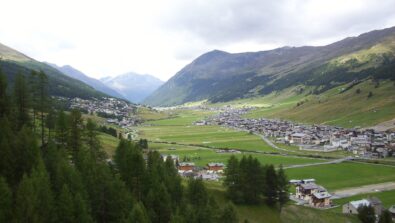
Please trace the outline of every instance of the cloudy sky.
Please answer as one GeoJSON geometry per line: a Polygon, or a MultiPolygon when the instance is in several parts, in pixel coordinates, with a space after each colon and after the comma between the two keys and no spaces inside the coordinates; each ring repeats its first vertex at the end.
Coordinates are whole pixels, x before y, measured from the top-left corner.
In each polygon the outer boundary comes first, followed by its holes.
{"type": "Polygon", "coordinates": [[[152,74],[165,81],[184,66],[203,53],[215,49],[231,52],[257,51],[271,49],[282,46],[323,45],[350,36],[354,36],[367,31],[395,26],[395,0],[222,0],[90,0],[0,0],[0,42],[41,61],[47,61],[62,65],[69,64],[93,77],[113,76],[131,71],[152,74]]]}

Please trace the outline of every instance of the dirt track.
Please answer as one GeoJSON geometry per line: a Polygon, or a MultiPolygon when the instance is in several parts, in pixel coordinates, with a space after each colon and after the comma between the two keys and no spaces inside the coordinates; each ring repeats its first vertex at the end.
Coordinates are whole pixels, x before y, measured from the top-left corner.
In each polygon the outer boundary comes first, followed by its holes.
{"type": "Polygon", "coordinates": [[[333,197],[331,198],[336,199],[343,198],[365,193],[371,193],[385,191],[391,190],[395,190],[395,182],[385,182],[387,183],[374,184],[370,185],[366,185],[358,187],[345,189],[335,191],[332,193],[333,197]]]}

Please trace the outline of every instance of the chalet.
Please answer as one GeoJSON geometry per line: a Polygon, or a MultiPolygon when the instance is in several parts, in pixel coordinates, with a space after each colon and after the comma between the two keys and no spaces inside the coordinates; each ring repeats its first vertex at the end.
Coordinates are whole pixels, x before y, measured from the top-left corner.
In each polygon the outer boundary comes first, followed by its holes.
{"type": "Polygon", "coordinates": [[[361,206],[369,206],[370,204],[370,202],[366,199],[361,199],[363,200],[351,201],[348,203],[343,205],[342,209],[342,213],[347,214],[358,214],[358,208],[361,206]]]}
{"type": "Polygon", "coordinates": [[[343,205],[342,210],[343,213],[346,214],[358,214],[358,208],[361,206],[369,206],[369,205],[373,207],[375,211],[376,215],[380,215],[384,208],[381,201],[377,198],[375,197],[373,197],[371,198],[354,201],[350,201],[349,203],[343,205]]]}
{"type": "Polygon", "coordinates": [[[311,206],[319,208],[330,207],[332,203],[331,200],[331,196],[327,191],[326,189],[312,182],[308,183],[304,183],[302,179],[302,183],[297,184],[295,198],[302,200],[307,203],[311,206]]]}
{"type": "Polygon", "coordinates": [[[207,169],[210,171],[219,172],[223,172],[223,170],[225,166],[223,163],[208,163],[207,165],[207,169]]]}
{"type": "Polygon", "coordinates": [[[193,171],[193,170],[195,166],[196,165],[192,162],[182,162],[178,164],[178,170],[181,171],[185,172],[186,171],[193,171]]]}
{"type": "Polygon", "coordinates": [[[321,191],[323,192],[316,192],[312,194],[311,205],[315,207],[322,208],[326,207],[330,207],[332,203],[331,204],[331,199],[330,199],[332,195],[330,194],[326,191],[321,191]]]}

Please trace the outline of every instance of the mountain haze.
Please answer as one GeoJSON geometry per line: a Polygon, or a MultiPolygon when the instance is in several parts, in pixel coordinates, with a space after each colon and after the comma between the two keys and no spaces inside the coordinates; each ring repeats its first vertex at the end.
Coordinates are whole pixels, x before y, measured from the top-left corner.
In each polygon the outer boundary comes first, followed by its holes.
{"type": "Polygon", "coordinates": [[[145,74],[144,75],[131,72],[114,77],[105,77],[100,79],[104,84],[120,93],[122,96],[132,102],[137,103],[141,102],[149,95],[153,92],[160,86],[163,84],[163,81],[151,75],[145,74]]]}
{"type": "Polygon", "coordinates": [[[59,66],[55,64],[47,63],[49,65],[55,68],[64,74],[72,78],[79,80],[92,87],[98,91],[102,92],[111,96],[119,98],[124,98],[121,94],[107,86],[105,84],[98,80],[90,77],[78,70],[69,65],[59,66]]]}
{"type": "Polygon", "coordinates": [[[181,70],[143,102],[147,104],[157,106],[168,106],[207,99],[212,102],[227,101],[242,98],[263,95],[297,85],[303,85],[315,87],[312,93],[319,93],[339,85],[356,80],[361,80],[369,77],[376,78],[394,78],[393,70],[395,70],[395,27],[374,31],[362,34],[357,37],[350,37],[329,45],[316,47],[311,46],[295,47],[285,47],[266,51],[231,54],[223,51],[215,50],[202,55],[181,70]]]}

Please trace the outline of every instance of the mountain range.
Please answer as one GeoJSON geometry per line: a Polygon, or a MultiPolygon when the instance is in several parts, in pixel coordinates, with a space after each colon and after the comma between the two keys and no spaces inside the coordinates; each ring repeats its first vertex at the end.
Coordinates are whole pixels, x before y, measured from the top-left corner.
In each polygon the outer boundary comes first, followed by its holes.
{"type": "Polygon", "coordinates": [[[14,81],[17,74],[22,74],[28,77],[31,73],[32,70],[41,71],[45,72],[48,78],[49,93],[53,96],[61,96],[71,98],[75,97],[86,98],[98,98],[109,95],[96,90],[90,86],[80,81],[70,77],[64,74],[58,70],[44,63],[35,60],[7,46],[0,44],[0,67],[2,71],[7,77],[10,86],[12,86],[14,81]]]}
{"type": "Polygon", "coordinates": [[[144,100],[144,103],[155,106],[172,106],[194,101],[207,100],[211,102],[223,102],[236,99],[267,95],[272,92],[280,91],[293,86],[302,85],[310,88],[312,94],[318,94],[337,86],[354,81],[364,80],[369,78],[376,79],[395,79],[395,27],[377,30],[362,34],[356,37],[350,37],[325,46],[284,47],[266,51],[241,53],[234,54],[218,50],[211,51],[200,56],[178,72],[157,90],[144,100]]]}
{"type": "Polygon", "coordinates": [[[145,74],[139,74],[132,72],[124,74],[114,77],[106,77],[100,79],[104,84],[120,93],[123,97],[130,101],[135,103],[139,103],[143,101],[146,97],[156,90],[157,88],[163,84],[163,81],[151,75],[145,74]]]}
{"type": "Polygon", "coordinates": [[[59,66],[55,64],[46,62],[46,64],[50,65],[64,74],[70,77],[81,81],[99,91],[114,97],[125,99],[122,95],[115,90],[105,85],[105,84],[98,80],[90,77],[73,67],[69,65],[59,66]]]}

